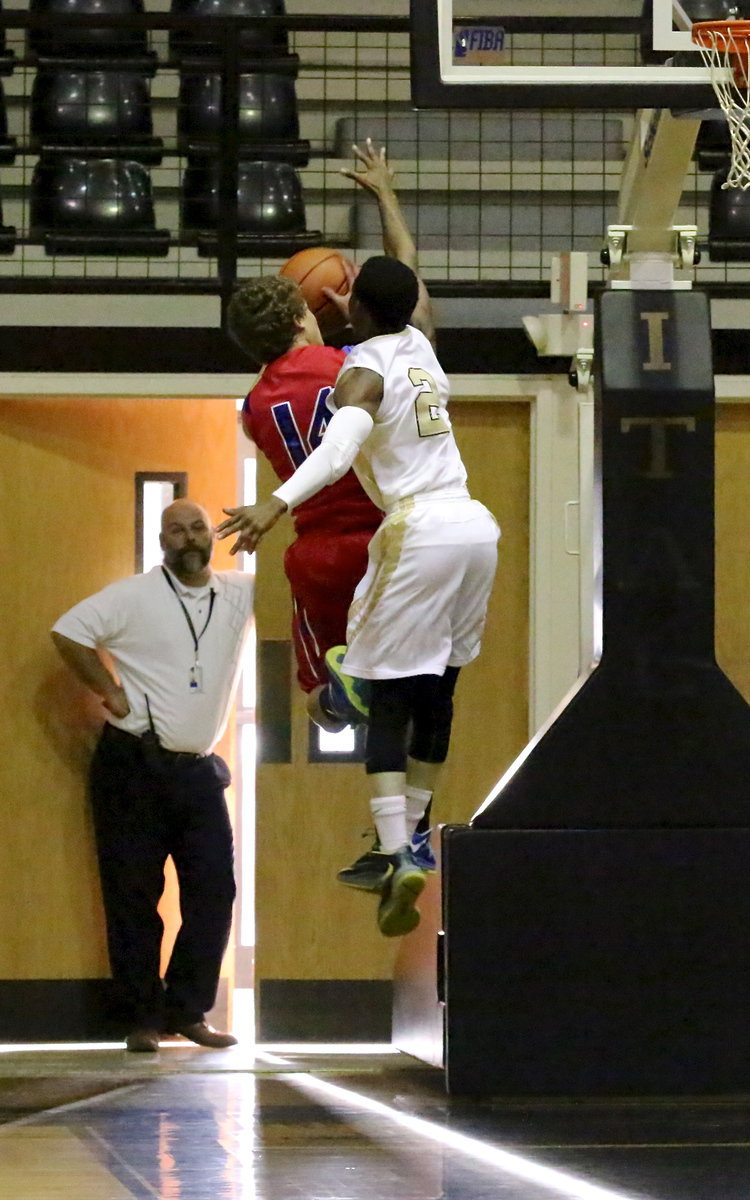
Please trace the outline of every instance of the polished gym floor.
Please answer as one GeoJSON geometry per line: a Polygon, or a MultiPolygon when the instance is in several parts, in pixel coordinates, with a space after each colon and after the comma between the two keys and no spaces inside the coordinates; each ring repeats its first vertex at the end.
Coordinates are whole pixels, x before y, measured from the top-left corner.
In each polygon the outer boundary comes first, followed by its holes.
{"type": "Polygon", "coordinates": [[[165,1044],[157,1056],[128,1054],[120,1046],[0,1047],[0,1200],[434,1200],[626,1200],[746,1200],[750,1192],[750,1098],[593,1101],[499,1099],[474,1101],[446,1096],[441,1072],[383,1045],[370,1047],[256,1046],[213,1052],[178,1042],[165,1044]]]}

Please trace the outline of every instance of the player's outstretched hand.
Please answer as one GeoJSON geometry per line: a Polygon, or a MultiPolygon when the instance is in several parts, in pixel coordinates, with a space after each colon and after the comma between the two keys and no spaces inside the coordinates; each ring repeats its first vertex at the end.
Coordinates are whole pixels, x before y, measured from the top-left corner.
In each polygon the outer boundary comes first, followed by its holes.
{"type": "Polygon", "coordinates": [[[228,514],[228,518],[216,527],[215,532],[219,540],[235,534],[239,534],[229,553],[233,555],[241,551],[253,552],[262,538],[273,526],[287,509],[287,503],[272,495],[268,500],[259,504],[234,508],[224,508],[222,511],[228,514]]]}
{"type": "Polygon", "coordinates": [[[354,155],[364,166],[360,169],[352,169],[342,168],[340,173],[379,195],[384,191],[393,189],[394,172],[387,162],[385,146],[376,151],[372,139],[368,137],[363,148],[354,143],[352,147],[354,155]]]}

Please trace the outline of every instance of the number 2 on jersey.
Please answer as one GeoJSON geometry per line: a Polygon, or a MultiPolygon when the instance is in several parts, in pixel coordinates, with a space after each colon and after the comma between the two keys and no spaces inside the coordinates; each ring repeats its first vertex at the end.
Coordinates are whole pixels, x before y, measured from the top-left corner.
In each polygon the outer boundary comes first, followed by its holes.
{"type": "Polygon", "coordinates": [[[420,390],[415,400],[415,414],[420,438],[450,433],[450,428],[441,411],[438,396],[438,391],[434,378],[426,371],[420,368],[413,367],[408,370],[408,376],[411,383],[420,390]]]}

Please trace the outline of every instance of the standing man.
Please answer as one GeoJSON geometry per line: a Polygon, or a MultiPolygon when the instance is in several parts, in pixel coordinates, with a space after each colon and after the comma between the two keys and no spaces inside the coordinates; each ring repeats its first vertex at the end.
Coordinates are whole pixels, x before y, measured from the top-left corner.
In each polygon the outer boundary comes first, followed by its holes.
{"type": "Polygon", "coordinates": [[[386,516],[369,546],[369,565],[349,609],[345,674],[370,681],[371,690],[366,765],[378,841],[371,851],[338,875],[342,882],[381,894],[377,924],[386,937],[408,933],[420,922],[415,903],[426,881],[410,847],[412,812],[406,800],[411,792],[418,809],[429,800],[449,745],[453,711],[453,694],[459,669],[478,654],[497,558],[498,527],[490,512],[468,494],[464,468],[447,415],[448,383],[428,338],[413,323],[420,287],[415,273],[403,263],[383,255],[366,261],[353,284],[349,313],[355,336],[365,339],[348,354],[330,401],[333,414],[319,446],[263,504],[234,509],[218,528],[219,537],[239,534],[231,552],[253,549],[284,512],[299,505],[354,466],[359,479],[386,516]]]}
{"type": "MultiPolygon", "coordinates": [[[[324,345],[319,326],[295,281],[275,274],[245,281],[236,288],[228,307],[228,327],[235,341],[264,370],[246,398],[242,414],[243,428],[270,463],[279,480],[284,482],[320,443],[330,413],[326,404],[348,351],[324,345]]],[[[354,472],[350,471],[294,509],[295,538],[284,555],[284,568],[292,591],[293,613],[292,630],[299,684],[307,696],[308,715],[320,726],[334,732],[364,719],[347,701],[343,688],[331,692],[325,661],[327,651],[345,640],[347,614],[354,590],[367,568],[367,548],[384,515],[363,489],[354,472]]],[[[362,169],[341,172],[377,197],[385,253],[417,271],[417,252],[393,187],[393,172],[387,162],[385,148],[376,151],[369,137],[363,148],[352,146],[362,169]]],[[[422,286],[420,294],[421,321],[428,319],[429,299],[422,286]]],[[[346,309],[347,301],[330,292],[331,299],[346,309]]]]}
{"type": "Polygon", "coordinates": [[[229,939],[235,893],[232,834],[224,792],[231,779],[226,763],[211,751],[225,729],[253,607],[252,577],[234,571],[212,572],[213,532],[207,510],[187,499],[179,499],[163,510],[160,539],[164,565],[114,583],[75,605],[56,622],[51,635],[58,651],[80,680],[100,696],[108,715],[91,764],[90,786],[113,981],[129,1030],[125,1045],[132,1051],[157,1051],[161,1032],[179,1033],[202,1046],[221,1048],[236,1044],[234,1035],[213,1030],[204,1020],[215,1001],[222,959],[229,939]],[[156,908],[164,888],[164,866],[171,854],[178,877],[182,922],[163,982],[159,970],[163,924],[156,908]],[[105,651],[116,674],[101,657],[105,651]]]}

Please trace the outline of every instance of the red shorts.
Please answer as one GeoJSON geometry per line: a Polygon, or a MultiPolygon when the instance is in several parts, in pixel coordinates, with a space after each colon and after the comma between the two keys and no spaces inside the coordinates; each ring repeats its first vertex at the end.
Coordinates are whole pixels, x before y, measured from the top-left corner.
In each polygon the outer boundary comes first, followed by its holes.
{"type": "Polygon", "coordinates": [[[312,531],[303,533],[288,547],[284,559],[284,568],[291,587],[294,608],[292,630],[300,686],[306,693],[328,680],[323,657],[329,648],[345,643],[348,611],[355,588],[366,572],[368,561],[367,549],[374,530],[363,529],[352,532],[322,533],[312,531]]]}

